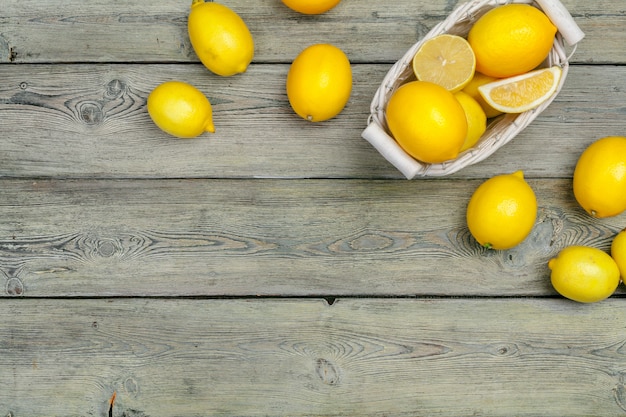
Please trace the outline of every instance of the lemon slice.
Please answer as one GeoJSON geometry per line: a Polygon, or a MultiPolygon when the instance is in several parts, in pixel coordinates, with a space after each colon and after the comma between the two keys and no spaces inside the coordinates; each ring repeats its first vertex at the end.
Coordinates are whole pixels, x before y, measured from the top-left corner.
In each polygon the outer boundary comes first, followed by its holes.
{"type": "Polygon", "coordinates": [[[552,67],[536,70],[520,75],[485,84],[478,88],[479,92],[488,104],[495,109],[505,113],[521,113],[536,108],[550,98],[557,89],[562,73],[561,67],[553,66],[552,67]]]}
{"type": "Polygon", "coordinates": [[[447,34],[443,34],[434,37],[424,42],[415,54],[412,62],[413,70],[418,80],[432,82],[440,85],[453,93],[459,91],[469,83],[474,76],[476,61],[474,53],[467,40],[459,36],[447,34]]]}

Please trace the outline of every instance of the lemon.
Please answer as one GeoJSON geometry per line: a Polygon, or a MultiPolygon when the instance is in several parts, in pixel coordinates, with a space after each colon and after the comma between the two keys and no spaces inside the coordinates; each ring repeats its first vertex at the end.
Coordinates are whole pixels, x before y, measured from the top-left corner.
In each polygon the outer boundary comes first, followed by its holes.
{"type": "Polygon", "coordinates": [[[573,189],[575,197],[580,206],[592,216],[598,218],[603,218],[617,215],[626,210],[626,137],[616,136],[610,136],[599,139],[587,147],[578,159],[573,176],[573,189]]]}
{"type": "Polygon", "coordinates": [[[480,86],[478,88],[479,92],[484,99],[492,108],[505,113],[521,113],[536,108],[550,98],[556,92],[562,73],[561,67],[553,66],[552,67],[535,70],[520,75],[507,78],[480,86]]]}
{"type": "Polygon", "coordinates": [[[206,2],[202,0],[192,0],[191,9],[188,19],[188,33],[194,51],[205,67],[214,73],[223,76],[230,76],[245,72],[254,55],[254,42],[248,27],[238,14],[226,6],[213,2],[206,2]]]}
{"type": "Polygon", "coordinates": [[[479,92],[478,88],[483,85],[489,83],[500,80],[499,78],[488,76],[484,74],[480,73],[476,71],[471,81],[461,90],[476,100],[480,104],[484,111],[487,118],[495,117],[503,113],[502,112],[493,108],[487,103],[479,92]]]}
{"type": "Polygon", "coordinates": [[[468,33],[468,40],[476,56],[476,70],[484,74],[501,78],[522,74],[535,68],[544,61],[551,49],[557,29],[547,16],[537,8],[527,4],[507,4],[491,9],[477,20],[468,33]]]}
{"type": "Polygon", "coordinates": [[[314,122],[324,121],[333,118],[341,112],[349,100],[352,88],[352,73],[349,60],[343,51],[334,45],[326,44],[314,44],[302,50],[292,63],[287,74],[286,87],[287,95],[291,106],[295,113],[306,120],[314,122]]]}
{"type": "Polygon", "coordinates": [[[456,35],[442,34],[426,40],[420,47],[413,58],[412,63],[413,70],[418,80],[432,82],[440,85],[452,92],[458,92],[469,83],[474,76],[476,61],[474,53],[466,39],[456,35]]]}
{"type": "Polygon", "coordinates": [[[537,203],[535,193],[525,180],[522,171],[517,171],[511,174],[504,174],[495,176],[485,181],[475,190],[468,203],[466,215],[467,224],[471,233],[480,244],[491,249],[509,249],[521,243],[531,232],[537,216],[537,203]]]}
{"type": "Polygon", "coordinates": [[[283,3],[291,9],[300,13],[313,15],[317,14],[321,14],[331,9],[339,4],[340,0],[282,0],[283,3]]]}
{"type": "Polygon", "coordinates": [[[443,87],[433,83],[424,81],[412,81],[402,85],[393,93],[388,102],[386,110],[386,116],[388,128],[400,147],[415,159],[428,163],[437,163],[456,158],[465,140],[468,129],[467,120],[462,106],[452,93],[443,87]]]}
{"type": "Polygon", "coordinates": [[[486,121],[487,119],[484,111],[478,102],[465,92],[461,91],[455,93],[455,97],[464,109],[468,126],[467,134],[460,151],[464,151],[474,146],[486,130],[486,121]]]}
{"type": "Polygon", "coordinates": [[[205,132],[214,132],[214,126],[212,118],[212,107],[206,96],[192,85],[178,81],[168,81],[157,86],[149,95],[147,101],[147,110],[154,123],[162,130],[174,136],[182,138],[193,138],[205,132]]]}
{"type": "Polygon", "coordinates": [[[556,291],[563,296],[572,300],[584,303],[598,302],[611,296],[619,285],[620,273],[617,265],[611,256],[597,248],[584,246],[568,246],[560,251],[556,258],[549,260],[548,266],[551,271],[551,283],[556,291]]]}
{"type": "Polygon", "coordinates": [[[624,229],[615,236],[612,242],[611,247],[611,256],[617,264],[622,280],[626,280],[626,229],[624,229]]]}

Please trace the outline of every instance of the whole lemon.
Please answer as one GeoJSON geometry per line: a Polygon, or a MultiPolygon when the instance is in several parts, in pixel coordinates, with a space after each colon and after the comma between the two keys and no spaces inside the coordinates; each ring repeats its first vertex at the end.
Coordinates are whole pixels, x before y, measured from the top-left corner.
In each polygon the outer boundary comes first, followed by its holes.
{"type": "Polygon", "coordinates": [[[282,0],[283,3],[291,9],[297,12],[310,15],[321,14],[331,9],[339,4],[340,0],[282,0]]]}
{"type": "Polygon", "coordinates": [[[495,117],[503,113],[502,112],[493,108],[487,103],[480,93],[478,89],[481,86],[499,80],[499,78],[488,76],[479,72],[475,72],[473,77],[468,84],[464,87],[462,91],[466,93],[476,100],[480,104],[484,111],[487,118],[495,117]]]}
{"type": "Polygon", "coordinates": [[[548,266],[551,271],[551,282],[555,290],[563,296],[572,300],[584,303],[590,303],[600,301],[609,297],[613,294],[619,284],[620,274],[617,264],[608,254],[596,248],[584,246],[568,246],[560,251],[557,257],[549,260],[548,266]]]}
{"type": "Polygon", "coordinates": [[[206,2],[202,0],[192,0],[191,9],[188,19],[188,33],[194,51],[205,67],[214,73],[223,76],[229,76],[245,72],[254,55],[254,44],[252,36],[247,26],[240,16],[226,6],[213,2],[206,2]]]}
{"type": "Polygon", "coordinates": [[[477,101],[468,94],[460,90],[459,92],[455,93],[455,97],[459,102],[465,111],[468,128],[466,137],[460,151],[464,151],[474,146],[486,130],[486,122],[487,118],[483,109],[477,101]]]}
{"type": "Polygon", "coordinates": [[[594,217],[601,218],[615,216],[626,210],[626,137],[616,136],[608,136],[594,142],[585,149],[577,161],[573,176],[573,189],[575,197],[584,210],[594,217]]]}
{"type": "Polygon", "coordinates": [[[352,72],[349,60],[345,53],[336,46],[328,44],[315,44],[304,49],[293,61],[288,72],[286,82],[286,91],[291,106],[295,113],[306,120],[313,122],[325,121],[334,117],[341,112],[349,100],[352,88],[352,72]]]}
{"type": "Polygon", "coordinates": [[[467,135],[468,127],[464,109],[452,93],[441,86],[427,81],[412,81],[402,85],[393,93],[388,102],[386,110],[386,117],[388,128],[399,145],[410,155],[417,160],[427,163],[440,163],[457,157],[467,135]]]}
{"type": "Polygon", "coordinates": [[[178,81],[168,81],[157,86],[149,95],[147,101],[147,110],[154,123],[162,130],[174,136],[182,138],[193,138],[205,132],[214,132],[214,126],[212,118],[212,107],[206,96],[192,85],[178,81]]]}
{"type": "Polygon", "coordinates": [[[474,192],[467,206],[466,217],[468,227],[471,233],[478,242],[486,248],[503,250],[511,248],[522,242],[531,232],[537,217],[537,203],[535,193],[525,180],[522,171],[517,171],[511,174],[504,174],[495,176],[482,183],[474,192]]]}
{"type": "Polygon", "coordinates": [[[611,247],[611,256],[615,261],[619,269],[622,280],[626,280],[626,228],[616,235],[612,242],[611,247]]]}
{"type": "Polygon", "coordinates": [[[545,60],[552,47],[557,29],[547,16],[537,8],[527,4],[507,4],[491,9],[477,20],[468,33],[468,40],[476,56],[476,71],[490,76],[503,78],[521,74],[534,69],[545,60]]]}

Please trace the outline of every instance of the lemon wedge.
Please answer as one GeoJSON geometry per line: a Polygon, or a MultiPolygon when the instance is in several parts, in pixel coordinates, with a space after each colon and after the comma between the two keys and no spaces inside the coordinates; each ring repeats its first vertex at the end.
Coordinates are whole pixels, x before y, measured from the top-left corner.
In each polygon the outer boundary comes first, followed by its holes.
{"type": "Polygon", "coordinates": [[[503,79],[482,85],[477,89],[484,99],[492,108],[505,113],[521,113],[536,108],[550,98],[556,92],[562,73],[561,67],[556,66],[539,69],[520,75],[503,79]]]}

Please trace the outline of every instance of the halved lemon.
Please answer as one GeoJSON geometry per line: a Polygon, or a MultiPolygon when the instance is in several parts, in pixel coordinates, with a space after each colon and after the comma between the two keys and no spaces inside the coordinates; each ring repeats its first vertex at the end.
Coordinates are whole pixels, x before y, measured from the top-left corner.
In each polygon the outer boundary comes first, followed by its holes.
{"type": "Polygon", "coordinates": [[[489,105],[495,109],[505,113],[521,113],[536,108],[550,98],[554,93],[558,87],[562,72],[561,68],[557,66],[539,69],[520,75],[485,84],[479,87],[478,91],[489,105]]]}
{"type": "Polygon", "coordinates": [[[425,41],[420,47],[413,58],[412,64],[413,70],[418,80],[431,82],[439,85],[454,93],[459,91],[469,83],[474,75],[476,64],[474,52],[466,39],[456,35],[442,34],[425,41]]]}

